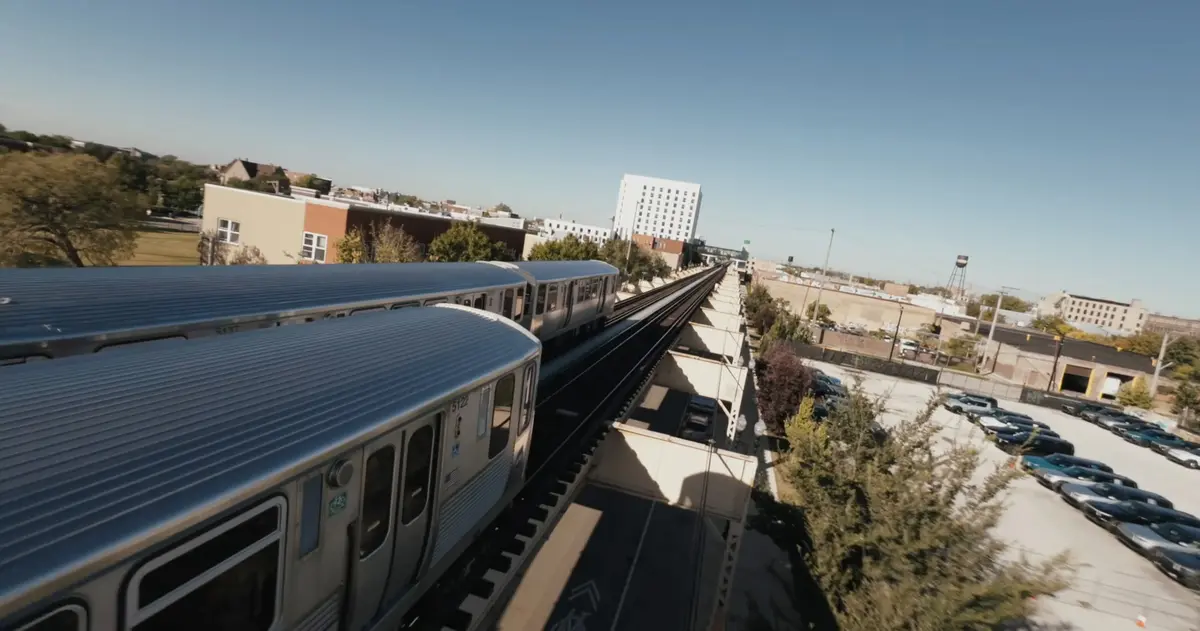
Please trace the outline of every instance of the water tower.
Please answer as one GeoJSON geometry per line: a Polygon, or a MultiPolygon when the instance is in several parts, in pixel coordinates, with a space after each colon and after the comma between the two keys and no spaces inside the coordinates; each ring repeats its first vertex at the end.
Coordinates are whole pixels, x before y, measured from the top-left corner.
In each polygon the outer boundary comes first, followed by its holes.
{"type": "Polygon", "coordinates": [[[953,269],[946,287],[948,293],[951,300],[957,301],[963,299],[965,295],[965,287],[966,269],[969,257],[966,255],[958,255],[953,269]]]}

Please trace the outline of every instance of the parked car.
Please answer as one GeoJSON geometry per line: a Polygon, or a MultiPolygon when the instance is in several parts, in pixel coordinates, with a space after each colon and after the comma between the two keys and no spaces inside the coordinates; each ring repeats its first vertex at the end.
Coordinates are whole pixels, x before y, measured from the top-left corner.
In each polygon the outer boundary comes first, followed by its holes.
{"type": "Polygon", "coordinates": [[[1018,454],[1043,455],[1058,454],[1074,455],[1074,444],[1060,438],[1046,435],[1038,435],[1031,432],[1019,432],[1015,433],[999,432],[991,437],[1000,449],[1009,453],[1018,454]]]}
{"type": "Polygon", "coordinates": [[[1194,590],[1200,590],[1200,551],[1194,552],[1178,549],[1158,549],[1153,552],[1151,559],[1159,569],[1184,586],[1194,590]]]}
{"type": "Polygon", "coordinates": [[[1200,528],[1172,522],[1165,522],[1146,525],[1126,523],[1118,524],[1114,532],[1122,542],[1144,554],[1160,548],[1182,548],[1193,553],[1200,553],[1200,528]]]}
{"type": "Polygon", "coordinates": [[[995,439],[1000,436],[1010,436],[1021,433],[1027,433],[1036,436],[1061,438],[1055,431],[1038,427],[1028,426],[1015,425],[1009,426],[982,428],[986,436],[990,439],[995,439]]]}
{"type": "Polygon", "coordinates": [[[814,368],[813,371],[814,379],[823,380],[839,386],[842,386],[842,381],[838,378],[832,376],[819,369],[814,368]]]}
{"type": "Polygon", "coordinates": [[[1155,452],[1165,455],[1172,449],[1195,450],[1200,449],[1200,443],[1188,440],[1181,439],[1181,444],[1165,442],[1153,442],[1148,446],[1155,452]]]}
{"type": "Polygon", "coordinates": [[[1101,405],[1081,403],[1070,403],[1061,406],[1061,410],[1066,413],[1075,416],[1083,418],[1085,413],[1093,417],[1097,413],[1110,409],[1110,408],[1101,405]]]}
{"type": "Polygon", "coordinates": [[[1036,421],[1026,417],[1004,414],[978,416],[974,421],[986,432],[993,431],[1002,431],[1006,428],[1029,431],[1036,428],[1045,434],[1056,435],[1050,426],[1044,423],[1036,421]]]}
{"type": "Polygon", "coordinates": [[[1122,435],[1125,440],[1143,447],[1149,448],[1157,444],[1167,446],[1174,446],[1183,447],[1189,444],[1189,442],[1169,432],[1159,429],[1147,429],[1128,431],[1122,435]]]}
{"type": "Polygon", "coordinates": [[[1123,435],[1124,432],[1157,428],[1155,424],[1146,422],[1139,419],[1112,419],[1111,421],[1106,417],[1101,419],[1098,424],[1117,435],[1123,435]]]}
{"type": "Polygon", "coordinates": [[[1114,416],[1123,416],[1124,413],[1113,408],[1104,407],[1100,409],[1094,409],[1101,406],[1093,406],[1092,408],[1081,410],[1078,415],[1082,419],[1086,421],[1096,423],[1103,417],[1114,416]]]}
{"type": "Polygon", "coordinates": [[[969,416],[977,416],[988,415],[994,412],[998,409],[994,399],[990,399],[971,395],[967,395],[947,400],[944,405],[946,409],[957,414],[965,414],[969,416]]]}
{"type": "Polygon", "coordinates": [[[1074,483],[1065,483],[1057,490],[1066,502],[1082,510],[1087,504],[1096,503],[1117,503],[1127,501],[1140,502],[1170,509],[1174,507],[1172,502],[1159,494],[1134,487],[1103,483],[1089,485],[1074,483]]]}
{"type": "Polygon", "coordinates": [[[1032,473],[1036,480],[1044,486],[1056,490],[1066,483],[1087,486],[1102,483],[1137,488],[1137,483],[1133,480],[1119,474],[1081,467],[1068,467],[1060,469],[1041,469],[1032,473]]]}
{"type": "MultiPolygon", "coordinates": [[[[1102,426],[1107,427],[1114,423],[1129,422],[1145,422],[1137,417],[1123,412],[1119,410],[1110,409],[1097,413],[1091,417],[1091,421],[1102,426]]],[[[1088,420],[1085,416],[1081,415],[1081,418],[1088,420]]]]}
{"type": "Polygon", "coordinates": [[[1164,455],[1169,460],[1192,469],[1200,469],[1200,448],[1191,449],[1177,448],[1169,448],[1164,455]]]}
{"type": "Polygon", "coordinates": [[[1200,528],[1200,519],[1188,513],[1153,505],[1143,502],[1129,500],[1114,503],[1094,502],[1087,502],[1082,508],[1088,518],[1099,525],[1111,531],[1120,523],[1147,524],[1173,522],[1200,528]]]}
{"type": "Polygon", "coordinates": [[[1080,457],[1061,454],[1053,454],[1046,456],[1022,456],[1021,461],[1021,467],[1026,471],[1031,472],[1036,469],[1061,469],[1071,467],[1078,467],[1089,468],[1109,473],[1114,472],[1111,467],[1101,462],[1080,457]]]}
{"type": "Polygon", "coordinates": [[[715,399],[694,395],[690,399],[685,410],[683,422],[679,433],[680,437],[698,442],[705,442],[711,437],[712,419],[717,407],[715,399]]]}

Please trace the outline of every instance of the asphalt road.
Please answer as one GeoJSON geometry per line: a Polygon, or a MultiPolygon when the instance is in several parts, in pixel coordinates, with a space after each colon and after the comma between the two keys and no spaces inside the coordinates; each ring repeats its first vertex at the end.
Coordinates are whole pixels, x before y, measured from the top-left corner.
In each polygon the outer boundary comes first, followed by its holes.
{"type": "MultiPolygon", "coordinates": [[[[1119,351],[1115,348],[1096,343],[1070,339],[1062,339],[1062,357],[1092,361],[1126,369],[1150,373],[1154,370],[1151,358],[1126,351],[1119,351]]],[[[1023,351],[1051,356],[1055,355],[1057,342],[1048,334],[1031,329],[997,326],[994,339],[1002,343],[1017,347],[1023,351]]],[[[990,323],[982,322],[979,325],[979,334],[986,337],[991,329],[990,323]]],[[[974,326],[974,320],[969,318],[945,317],[946,321],[967,322],[974,326]]]]}

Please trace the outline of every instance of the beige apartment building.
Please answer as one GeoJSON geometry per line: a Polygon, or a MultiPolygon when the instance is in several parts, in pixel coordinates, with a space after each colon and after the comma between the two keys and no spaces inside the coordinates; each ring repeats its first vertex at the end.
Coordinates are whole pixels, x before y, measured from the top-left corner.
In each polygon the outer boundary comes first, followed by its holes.
{"type": "Polygon", "coordinates": [[[1056,315],[1072,325],[1088,325],[1100,327],[1123,334],[1134,334],[1140,332],[1146,324],[1147,311],[1138,299],[1125,302],[1090,297],[1062,292],[1058,292],[1042,299],[1038,306],[1038,315],[1042,317],[1056,315]]]}

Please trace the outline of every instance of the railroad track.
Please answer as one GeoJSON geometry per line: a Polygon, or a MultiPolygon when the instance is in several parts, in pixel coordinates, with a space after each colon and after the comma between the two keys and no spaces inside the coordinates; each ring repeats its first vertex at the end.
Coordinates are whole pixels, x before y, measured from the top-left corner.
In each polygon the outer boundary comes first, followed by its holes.
{"type": "MultiPolygon", "coordinates": [[[[724,272],[720,268],[686,280],[702,280],[693,290],[680,296],[653,317],[635,324],[612,342],[579,362],[582,367],[568,380],[539,395],[525,485],[508,510],[498,518],[411,612],[401,628],[427,631],[476,629],[499,590],[504,590],[515,569],[513,558],[523,558],[552,524],[584,476],[591,457],[609,427],[608,421],[625,416],[649,382],[660,359],[724,272]]],[[[663,297],[660,292],[644,300],[663,297]]],[[[648,304],[640,301],[635,312],[648,304]]]]}

